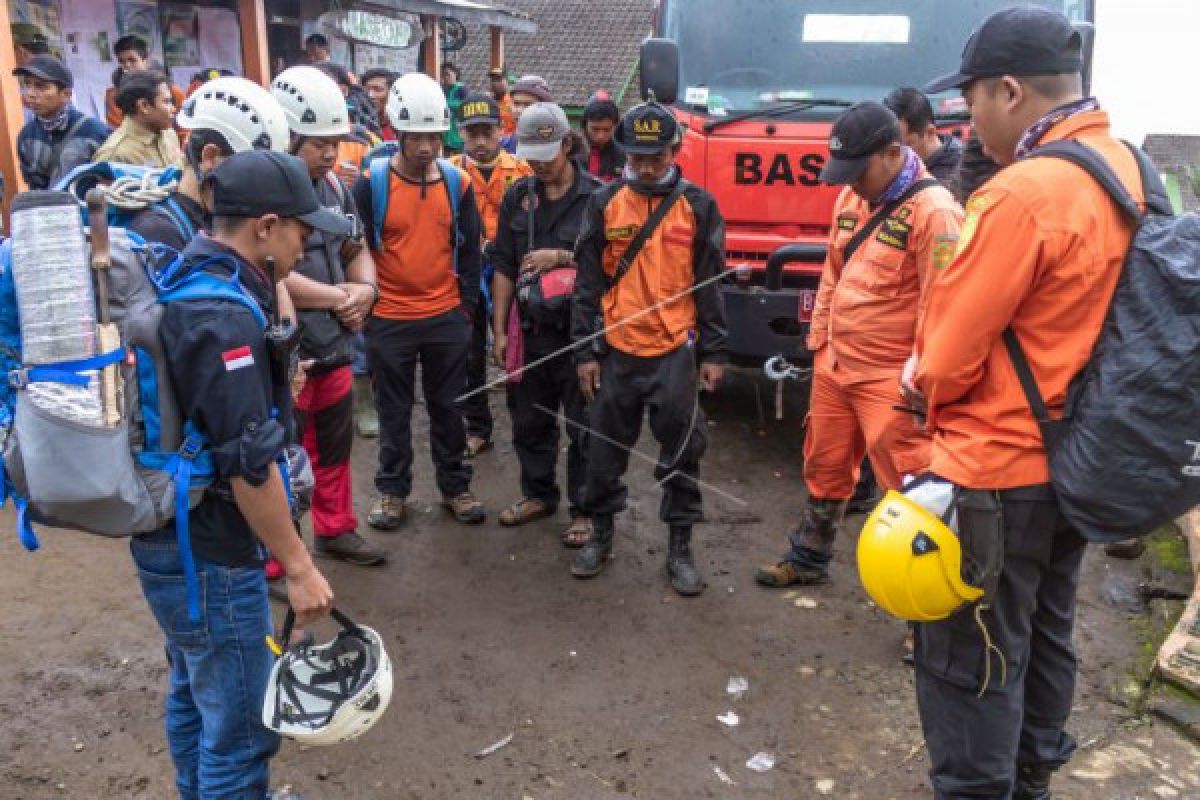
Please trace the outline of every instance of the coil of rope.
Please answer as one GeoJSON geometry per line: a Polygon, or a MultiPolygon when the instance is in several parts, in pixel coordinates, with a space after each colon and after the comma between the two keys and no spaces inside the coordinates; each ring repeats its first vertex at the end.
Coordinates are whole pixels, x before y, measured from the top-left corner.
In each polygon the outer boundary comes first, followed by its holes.
{"type": "MultiPolygon", "coordinates": [[[[107,200],[109,204],[124,211],[138,211],[165,200],[178,187],[178,180],[162,183],[162,177],[168,168],[147,171],[141,178],[130,176],[124,176],[103,187],[107,200]]],[[[81,187],[85,194],[91,186],[79,187],[78,179],[70,184],[71,193],[81,197],[81,187]]]]}

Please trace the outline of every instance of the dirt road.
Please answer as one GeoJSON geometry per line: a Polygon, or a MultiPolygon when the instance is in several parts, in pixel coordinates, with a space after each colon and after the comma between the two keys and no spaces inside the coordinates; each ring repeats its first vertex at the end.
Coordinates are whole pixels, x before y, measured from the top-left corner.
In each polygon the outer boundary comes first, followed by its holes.
{"type": "MultiPolygon", "coordinates": [[[[902,626],[871,607],[857,583],[850,535],[840,544],[832,586],[797,593],[763,592],[751,580],[753,565],[775,555],[802,498],[799,476],[800,410],[790,407],[790,420],[759,429],[750,382],[743,374],[710,405],[712,442],[703,470],[710,521],[698,529],[699,562],[709,577],[709,591],[694,601],[674,597],[663,575],[665,532],[656,519],[658,497],[648,465],[635,458],[630,478],[634,508],[619,519],[615,562],[599,579],[583,583],[568,576],[569,554],[556,543],[566,513],[524,529],[460,528],[438,510],[426,448],[419,446],[415,516],[402,533],[373,534],[393,555],[392,564],[369,572],[323,561],[344,609],[384,632],[397,673],[396,693],[386,718],[367,737],[352,745],[318,751],[285,744],[273,776],[311,798],[478,798],[514,800],[638,798],[929,798],[910,670],[899,661],[902,626]],[[762,774],[746,768],[746,761],[761,750],[775,755],[775,768],[762,774]],[[738,699],[725,692],[734,675],[746,678],[750,689],[738,699]],[[511,743],[485,759],[474,753],[512,734],[511,743]],[[739,716],[736,728],[716,720],[730,710],[739,716]]],[[[7,516],[0,527],[0,651],[0,799],[170,798],[173,775],[162,732],[164,662],[159,635],[144,604],[124,544],[47,530],[41,553],[23,553],[7,516]]],[[[1082,665],[1072,730],[1084,747],[1058,781],[1056,797],[1077,800],[1200,797],[1198,750],[1167,727],[1135,719],[1108,699],[1138,646],[1127,616],[1105,601],[1104,585],[1133,568],[1090,553],[1077,633],[1082,665]]],[[[475,488],[494,512],[517,497],[516,474],[501,395],[492,398],[501,423],[497,449],[478,460],[475,488]]],[[[363,516],[369,503],[374,446],[359,442],[356,453],[358,501],[363,516]]],[[[646,438],[641,451],[656,454],[646,438]]]]}

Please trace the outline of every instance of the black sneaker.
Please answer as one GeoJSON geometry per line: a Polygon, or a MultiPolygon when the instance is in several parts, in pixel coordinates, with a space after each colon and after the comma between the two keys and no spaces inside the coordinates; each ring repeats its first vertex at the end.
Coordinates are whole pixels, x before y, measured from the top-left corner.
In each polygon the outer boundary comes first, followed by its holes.
{"type": "Polygon", "coordinates": [[[384,564],[387,560],[387,556],[385,552],[371,545],[360,535],[356,532],[350,532],[334,537],[315,537],[315,550],[317,554],[327,557],[339,559],[358,566],[375,566],[384,564]]]}

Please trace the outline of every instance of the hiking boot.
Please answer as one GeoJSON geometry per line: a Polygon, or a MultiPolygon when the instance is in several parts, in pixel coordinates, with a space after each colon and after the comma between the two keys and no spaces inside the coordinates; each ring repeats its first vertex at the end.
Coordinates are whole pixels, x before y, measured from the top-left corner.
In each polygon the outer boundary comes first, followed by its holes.
{"type": "Polygon", "coordinates": [[[590,578],[600,574],[606,567],[611,557],[614,531],[611,517],[594,517],[593,522],[593,530],[588,542],[578,551],[571,568],[571,574],[577,578],[590,578]]]}
{"type": "Polygon", "coordinates": [[[691,526],[671,526],[669,533],[669,550],[666,565],[673,589],[682,596],[696,596],[703,592],[705,585],[704,580],[695,567],[690,547],[692,532],[691,526]]]}
{"type": "Polygon", "coordinates": [[[382,531],[394,531],[399,528],[406,518],[406,498],[397,495],[381,494],[368,515],[368,523],[372,528],[382,531]]]}
{"type": "Polygon", "coordinates": [[[387,556],[385,552],[369,543],[360,535],[353,531],[334,537],[315,536],[315,550],[317,554],[327,557],[342,560],[357,566],[376,566],[384,564],[387,560],[387,556]]]}
{"type": "Polygon", "coordinates": [[[781,588],[793,585],[817,585],[829,582],[829,564],[832,559],[833,545],[849,502],[817,499],[810,499],[799,526],[789,534],[790,550],[784,559],[773,565],[759,568],[754,577],[759,584],[772,588],[781,588]]]}
{"type": "Polygon", "coordinates": [[[1049,789],[1050,781],[1054,770],[1042,765],[1026,765],[1018,767],[1018,774],[1012,800],[1051,800],[1052,796],[1049,789]]]}
{"type": "Polygon", "coordinates": [[[455,518],[460,523],[476,525],[484,522],[486,518],[486,512],[482,504],[469,490],[453,498],[443,498],[443,505],[455,518]]]}
{"type": "Polygon", "coordinates": [[[359,436],[365,439],[373,439],[378,437],[380,432],[380,424],[370,377],[366,375],[354,376],[353,390],[355,427],[359,436]]]}
{"type": "Polygon", "coordinates": [[[860,478],[855,488],[854,493],[848,503],[846,511],[850,513],[870,513],[878,503],[878,486],[873,472],[869,466],[869,462],[864,462],[860,478]]]}

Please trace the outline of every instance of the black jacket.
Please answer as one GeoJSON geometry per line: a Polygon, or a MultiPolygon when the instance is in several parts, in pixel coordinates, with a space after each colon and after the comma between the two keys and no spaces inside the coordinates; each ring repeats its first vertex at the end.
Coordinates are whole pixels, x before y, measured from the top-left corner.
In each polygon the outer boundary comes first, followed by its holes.
{"type": "Polygon", "coordinates": [[[956,183],[963,154],[963,145],[957,137],[951,136],[942,136],[942,146],[932,153],[926,162],[926,166],[931,175],[953,192],[956,183]]]}

